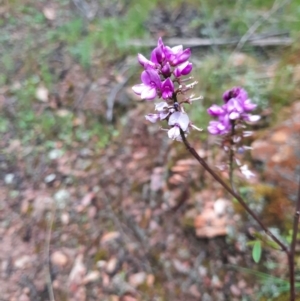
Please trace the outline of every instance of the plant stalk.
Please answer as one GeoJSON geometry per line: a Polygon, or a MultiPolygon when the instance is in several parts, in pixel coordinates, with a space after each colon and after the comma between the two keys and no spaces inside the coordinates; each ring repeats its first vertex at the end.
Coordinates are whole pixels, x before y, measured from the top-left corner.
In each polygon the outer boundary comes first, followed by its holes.
{"type": "Polygon", "coordinates": [[[189,143],[186,138],[181,128],[180,131],[182,140],[186,147],[189,151],[195,158],[205,169],[205,170],[209,172],[213,178],[223,186],[232,196],[238,200],[238,201],[243,207],[253,218],[260,226],[265,232],[281,249],[283,251],[287,254],[289,254],[289,250],[285,244],[280,241],[273,233],[269,231],[256,214],[250,208],[240,195],[238,194],[226,183],[223,180],[217,173],[213,171],[203,158],[201,158],[195,150],[189,143]]]}
{"type": "Polygon", "coordinates": [[[233,176],[233,172],[234,168],[233,167],[234,155],[233,146],[234,144],[233,139],[235,132],[235,123],[234,121],[230,121],[232,122],[231,127],[230,148],[229,152],[229,176],[231,187],[236,193],[236,190],[234,185],[233,176]]]}

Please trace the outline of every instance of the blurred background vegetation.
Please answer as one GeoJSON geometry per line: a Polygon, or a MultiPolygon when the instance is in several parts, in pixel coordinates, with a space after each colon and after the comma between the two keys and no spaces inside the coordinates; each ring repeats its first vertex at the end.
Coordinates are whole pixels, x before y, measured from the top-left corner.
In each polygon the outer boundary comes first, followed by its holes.
{"type": "MultiPolygon", "coordinates": [[[[295,65],[293,60],[297,60],[298,44],[292,42],[286,47],[255,47],[245,43],[241,44],[214,45],[214,41],[223,40],[238,40],[253,31],[249,38],[274,37],[284,42],[288,36],[293,41],[297,41],[300,25],[300,10],[298,1],[217,1],[192,0],[184,2],[180,1],[128,1],[88,1],[84,0],[64,1],[48,1],[5,0],[1,7],[1,66],[0,83],[3,92],[10,97],[9,103],[13,105],[15,134],[20,134],[24,141],[30,142],[38,137],[45,142],[50,142],[55,137],[67,144],[72,140],[88,139],[93,134],[102,146],[108,142],[108,133],[116,134],[112,127],[107,128],[107,122],[92,111],[87,112],[86,124],[75,129],[70,121],[76,117],[75,98],[62,99],[57,87],[64,79],[73,65],[78,65],[87,82],[86,91],[100,78],[106,78],[108,82],[102,85],[110,87],[97,95],[100,110],[105,105],[107,94],[117,79],[120,66],[130,69],[122,72],[129,72],[137,65],[132,56],[138,52],[149,53],[150,48],[134,47],[133,40],[156,41],[158,36],[188,39],[197,38],[208,38],[212,40],[212,47],[197,47],[193,48],[195,64],[194,76],[200,83],[201,93],[208,103],[220,98],[221,91],[233,84],[243,84],[256,101],[266,108],[272,101],[272,107],[279,107],[292,101],[294,88],[291,79],[295,65]],[[36,108],[47,105],[48,100],[53,98],[69,111],[59,117],[56,110],[41,109],[37,115],[36,108]],[[242,53],[238,58],[232,54],[237,45],[242,47],[242,53]],[[46,94],[44,104],[37,97],[38,92],[46,94]]],[[[1,114],[0,130],[4,134],[12,124],[6,114],[1,114]]],[[[195,116],[203,127],[207,123],[199,105],[195,116]]],[[[72,86],[68,90],[77,88],[72,86]]],[[[139,77],[134,75],[135,80],[139,77]]]]}
{"type": "MultiPolygon", "coordinates": [[[[9,186],[13,180],[7,176],[13,174],[16,166],[25,169],[23,176],[24,185],[9,187],[9,198],[16,199],[24,187],[31,186],[42,189],[39,185],[40,176],[45,176],[43,172],[36,170],[68,152],[80,153],[83,149],[91,149],[94,154],[102,155],[108,148],[115,151],[112,145],[120,143],[131,115],[146,112],[131,91],[131,86],[139,81],[140,70],[136,58],[138,51],[148,57],[159,36],[163,37],[165,44],[172,46],[175,38],[192,49],[193,76],[199,83],[196,94],[203,95],[203,101],[193,106],[190,117],[196,125],[205,128],[209,120],[205,110],[211,103],[220,103],[223,90],[240,84],[247,89],[252,98],[259,106],[260,113],[265,117],[263,127],[269,126],[283,118],[281,112],[300,97],[300,0],[250,0],[223,1],[219,0],[151,0],[1,0],[0,5],[0,105],[1,160],[9,163],[1,166],[4,184],[9,186]]],[[[80,185],[80,181],[67,179],[62,180],[64,187],[80,185]]],[[[207,139],[206,133],[191,135],[194,141],[207,139]]],[[[90,164],[81,168],[88,171],[90,164]]],[[[134,193],[143,195],[139,188],[134,193]]],[[[159,288],[162,297],[164,289],[159,288]]],[[[106,170],[103,164],[101,172],[106,170]]],[[[250,300],[249,296],[242,300],[250,300]]]]}

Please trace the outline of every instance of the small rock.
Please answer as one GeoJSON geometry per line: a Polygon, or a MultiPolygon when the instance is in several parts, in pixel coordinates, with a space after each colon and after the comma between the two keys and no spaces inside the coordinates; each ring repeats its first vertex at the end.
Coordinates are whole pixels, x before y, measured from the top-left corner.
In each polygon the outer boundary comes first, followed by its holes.
{"type": "Polygon", "coordinates": [[[112,279],[112,284],[115,290],[119,292],[121,294],[135,292],[134,288],[125,281],[123,271],[122,273],[116,274],[112,279]]]}
{"type": "Polygon", "coordinates": [[[47,175],[44,179],[45,183],[49,183],[48,184],[54,181],[56,177],[56,175],[54,174],[51,174],[47,175]]]}
{"type": "Polygon", "coordinates": [[[41,101],[43,102],[47,102],[48,100],[49,94],[48,89],[43,86],[39,86],[36,91],[36,98],[41,101]]]}
{"type": "Polygon", "coordinates": [[[241,291],[236,285],[233,284],[230,286],[230,290],[231,292],[234,296],[239,297],[241,295],[241,291]]]}
{"type": "Polygon", "coordinates": [[[14,266],[17,268],[22,269],[28,267],[31,262],[31,257],[27,255],[25,255],[21,257],[15,261],[14,266]]]}
{"type": "Polygon", "coordinates": [[[173,265],[177,271],[183,274],[188,274],[190,271],[190,266],[186,263],[184,263],[176,259],[175,259],[171,262],[173,262],[173,265]]]}
{"type": "Polygon", "coordinates": [[[136,288],[137,287],[145,282],[146,278],[146,273],[144,272],[138,272],[140,273],[133,274],[129,276],[129,284],[136,288]]]}
{"type": "Polygon", "coordinates": [[[25,294],[23,294],[19,297],[18,301],[30,301],[30,298],[25,294]]]}
{"type": "Polygon", "coordinates": [[[68,191],[64,189],[60,189],[54,194],[54,198],[56,202],[57,207],[60,209],[64,209],[69,201],[70,195],[69,191],[68,191]]]}
{"type": "Polygon", "coordinates": [[[51,150],[48,154],[49,159],[54,160],[58,159],[59,158],[63,155],[63,151],[60,149],[55,149],[51,150]]]}
{"type": "Polygon", "coordinates": [[[228,201],[226,199],[220,198],[218,199],[214,202],[214,210],[216,214],[220,216],[221,215],[225,214],[227,205],[228,205],[228,201]]]}
{"type": "Polygon", "coordinates": [[[68,258],[63,252],[59,251],[55,251],[51,256],[51,260],[52,264],[53,264],[60,267],[64,267],[68,262],[68,258]]]}
{"type": "Polygon", "coordinates": [[[14,176],[14,174],[10,173],[8,174],[6,174],[4,179],[5,183],[5,184],[9,185],[13,184],[14,176]]]}
{"type": "Polygon", "coordinates": [[[190,294],[198,299],[202,296],[201,295],[196,285],[195,284],[193,285],[189,288],[189,292],[190,294]]]}
{"type": "Polygon", "coordinates": [[[56,16],[56,11],[53,7],[47,6],[43,8],[43,13],[46,19],[50,20],[51,21],[55,20],[56,16]]]}
{"type": "Polygon", "coordinates": [[[106,267],[107,262],[104,260],[99,260],[96,264],[99,269],[102,269],[106,267]]]}
{"type": "Polygon", "coordinates": [[[62,213],[60,218],[62,223],[65,225],[68,225],[70,221],[70,218],[69,213],[65,212],[63,213],[62,213]]]}
{"type": "Polygon", "coordinates": [[[124,297],[123,295],[122,301],[137,301],[137,299],[131,296],[127,295],[125,295],[124,297]]]}
{"type": "Polygon", "coordinates": [[[148,276],[147,274],[146,284],[147,282],[148,287],[152,287],[155,281],[155,278],[153,274],[149,274],[148,276]]]}

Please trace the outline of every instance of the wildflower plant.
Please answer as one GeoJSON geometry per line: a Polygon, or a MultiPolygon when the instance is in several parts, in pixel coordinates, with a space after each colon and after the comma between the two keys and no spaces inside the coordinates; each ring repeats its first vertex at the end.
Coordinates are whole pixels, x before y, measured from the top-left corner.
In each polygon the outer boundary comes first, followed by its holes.
{"type": "Polygon", "coordinates": [[[184,109],[184,104],[189,104],[202,97],[194,98],[194,94],[188,94],[198,82],[190,82],[193,77],[185,78],[192,70],[192,64],[189,60],[192,51],[189,48],[184,50],[181,44],[172,48],[165,46],[161,38],[159,38],[157,46],[153,50],[149,60],[141,54],[138,54],[138,60],[144,69],[141,74],[141,83],[132,87],[133,91],[143,99],[148,100],[152,100],[156,98],[164,100],[156,104],[154,110],[157,112],[146,115],[145,118],[152,123],[159,121],[166,120],[169,126],[168,133],[169,138],[175,140],[182,140],[181,135],[181,130],[185,136],[189,133],[190,129],[201,130],[193,125],[184,109]],[[179,94],[181,99],[179,101],[179,94]]]}
{"type": "MultiPolygon", "coordinates": [[[[189,60],[191,55],[191,49],[183,49],[182,45],[173,47],[165,46],[161,38],[159,38],[157,45],[152,51],[149,61],[143,54],[138,54],[138,60],[143,69],[141,76],[141,83],[132,87],[133,91],[143,99],[149,101],[158,99],[162,100],[154,105],[154,113],[147,114],[145,118],[150,122],[166,121],[168,125],[168,135],[170,139],[183,142],[188,150],[212,177],[223,186],[225,190],[235,198],[260,226],[265,234],[265,240],[271,239],[278,249],[286,253],[289,266],[290,301],[296,301],[295,288],[295,250],[300,212],[300,183],[294,219],[292,240],[289,247],[279,239],[265,226],[261,220],[234,188],[233,171],[236,166],[247,179],[255,176],[246,165],[241,163],[236,155],[249,149],[245,142],[245,138],[253,134],[247,129],[248,125],[259,120],[261,116],[252,114],[256,107],[249,97],[245,89],[241,87],[234,87],[223,94],[223,105],[214,104],[206,110],[212,118],[207,128],[208,133],[219,137],[221,147],[228,155],[228,162],[227,166],[230,180],[230,184],[223,180],[215,170],[209,166],[190,144],[187,139],[190,130],[195,129],[201,131],[190,120],[184,109],[184,105],[189,105],[202,97],[195,98],[191,92],[197,83],[192,77],[186,77],[191,73],[193,65],[189,60]]],[[[261,250],[261,241],[255,241],[252,255],[255,262],[259,261],[261,250]]]]}

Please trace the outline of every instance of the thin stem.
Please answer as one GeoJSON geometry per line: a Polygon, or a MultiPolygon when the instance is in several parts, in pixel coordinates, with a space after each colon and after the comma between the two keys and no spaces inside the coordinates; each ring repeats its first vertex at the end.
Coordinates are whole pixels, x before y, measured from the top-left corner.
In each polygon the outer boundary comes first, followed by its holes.
{"type": "Polygon", "coordinates": [[[290,249],[288,256],[290,273],[290,300],[292,301],[296,300],[295,291],[295,252],[297,237],[297,235],[299,227],[300,205],[300,179],[299,177],[298,197],[297,197],[295,214],[294,217],[293,230],[293,234],[290,249]]]}
{"type": "Polygon", "coordinates": [[[231,187],[236,193],[235,185],[234,187],[233,174],[233,168],[234,152],[233,148],[234,144],[233,138],[235,133],[235,123],[236,122],[232,121],[231,126],[230,147],[229,160],[229,176],[231,187]]]}
{"type": "Polygon", "coordinates": [[[239,201],[239,202],[244,208],[256,221],[269,237],[271,237],[274,242],[280,247],[282,251],[286,252],[288,255],[289,251],[288,248],[271,232],[269,231],[259,218],[250,208],[245,202],[242,197],[233,190],[229,185],[225,183],[219,175],[212,170],[203,158],[201,158],[195,150],[189,143],[186,138],[181,128],[180,131],[182,140],[186,147],[189,151],[195,158],[211,175],[218,182],[235,198],[239,201]]]}

